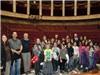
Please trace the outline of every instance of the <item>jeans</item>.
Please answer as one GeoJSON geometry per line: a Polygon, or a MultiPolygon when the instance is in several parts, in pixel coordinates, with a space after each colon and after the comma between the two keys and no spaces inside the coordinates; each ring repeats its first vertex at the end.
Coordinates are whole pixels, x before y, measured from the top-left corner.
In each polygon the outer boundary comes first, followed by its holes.
{"type": "Polygon", "coordinates": [[[79,67],[79,58],[78,57],[74,57],[73,61],[74,60],[73,64],[74,68],[74,69],[79,67]]]}
{"type": "Polygon", "coordinates": [[[9,75],[20,75],[20,69],[21,65],[20,67],[21,63],[21,59],[16,59],[12,62],[11,69],[11,74],[9,75]]]}
{"type": "Polygon", "coordinates": [[[70,71],[72,71],[74,68],[74,60],[72,56],[69,60],[68,66],[70,71]]]}
{"type": "Polygon", "coordinates": [[[89,56],[89,69],[94,69],[96,65],[95,61],[93,56],[89,56]]]}

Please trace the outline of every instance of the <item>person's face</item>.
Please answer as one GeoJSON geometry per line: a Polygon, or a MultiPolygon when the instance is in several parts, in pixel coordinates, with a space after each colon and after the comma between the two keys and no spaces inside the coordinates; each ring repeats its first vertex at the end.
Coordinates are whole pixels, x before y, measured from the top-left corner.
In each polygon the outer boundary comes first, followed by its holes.
{"type": "Polygon", "coordinates": [[[74,46],[77,46],[77,44],[78,43],[74,42],[74,46]]]}
{"type": "Polygon", "coordinates": [[[40,39],[38,38],[36,42],[38,44],[40,44],[40,39]]]}
{"type": "Polygon", "coordinates": [[[5,42],[7,41],[7,36],[3,35],[2,37],[2,41],[5,42]]]}
{"type": "Polygon", "coordinates": [[[46,36],[43,36],[43,40],[46,40],[46,36]]]}
{"type": "Polygon", "coordinates": [[[13,32],[12,36],[13,38],[17,38],[17,32],[13,32]]]}
{"type": "Polygon", "coordinates": [[[54,43],[54,47],[57,47],[57,43],[54,43]]]}
{"type": "Polygon", "coordinates": [[[65,43],[66,42],[62,42],[63,46],[65,43]]]}
{"type": "Polygon", "coordinates": [[[59,39],[57,43],[60,44],[61,43],[59,39]]]}
{"type": "Polygon", "coordinates": [[[82,45],[86,44],[85,43],[84,39],[82,42],[82,45]]]}
{"type": "Polygon", "coordinates": [[[72,44],[68,43],[68,47],[71,47],[71,45],[72,44]]]}
{"type": "Polygon", "coordinates": [[[84,36],[84,40],[88,39],[86,38],[88,37],[84,36]]]}
{"type": "Polygon", "coordinates": [[[70,37],[67,35],[66,38],[67,39],[70,37]]]}
{"type": "Polygon", "coordinates": [[[48,44],[52,43],[50,42],[52,41],[48,40],[48,44]]]}
{"type": "Polygon", "coordinates": [[[93,46],[93,44],[94,43],[90,42],[90,46],[93,46]]]}
{"type": "Polygon", "coordinates": [[[74,37],[77,37],[77,33],[76,34],[75,32],[74,37]]]}
{"type": "Polygon", "coordinates": [[[84,37],[80,36],[80,40],[83,40],[83,38],[84,37]]]}
{"type": "Polygon", "coordinates": [[[51,42],[54,42],[54,38],[53,39],[52,37],[51,42]]]}
{"type": "Polygon", "coordinates": [[[50,47],[50,45],[46,45],[46,48],[49,49],[50,47]]]}
{"type": "Polygon", "coordinates": [[[88,41],[87,42],[86,40],[85,45],[88,45],[88,41]]]}
{"type": "Polygon", "coordinates": [[[61,47],[63,49],[65,49],[65,45],[62,44],[61,47]]]}
{"type": "Polygon", "coordinates": [[[28,33],[24,33],[24,38],[28,38],[28,33]]]}
{"type": "Polygon", "coordinates": [[[71,41],[72,44],[74,42],[72,38],[71,41]]]}
{"type": "Polygon", "coordinates": [[[57,33],[55,36],[56,40],[58,37],[57,33]]]}
{"type": "Polygon", "coordinates": [[[62,37],[62,41],[65,41],[64,37],[63,39],[62,37]]]}

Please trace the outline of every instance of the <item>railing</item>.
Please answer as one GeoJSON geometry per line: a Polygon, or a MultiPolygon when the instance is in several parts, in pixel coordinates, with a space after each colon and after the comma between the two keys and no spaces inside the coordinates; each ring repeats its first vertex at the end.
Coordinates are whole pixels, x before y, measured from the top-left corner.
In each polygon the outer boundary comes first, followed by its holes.
{"type": "Polygon", "coordinates": [[[82,20],[95,19],[99,19],[100,18],[100,14],[89,15],[79,16],[45,16],[33,15],[23,14],[17,13],[6,11],[1,10],[1,14],[2,16],[6,16],[18,18],[26,19],[30,19],[43,20],[82,20]]]}

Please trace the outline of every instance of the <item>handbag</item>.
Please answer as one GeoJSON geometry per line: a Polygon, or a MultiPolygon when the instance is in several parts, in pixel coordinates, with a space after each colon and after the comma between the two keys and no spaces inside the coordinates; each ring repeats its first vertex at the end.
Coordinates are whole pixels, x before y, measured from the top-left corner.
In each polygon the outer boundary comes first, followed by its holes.
{"type": "Polygon", "coordinates": [[[36,55],[34,55],[31,60],[32,64],[34,64],[39,61],[39,57],[36,55]]]}

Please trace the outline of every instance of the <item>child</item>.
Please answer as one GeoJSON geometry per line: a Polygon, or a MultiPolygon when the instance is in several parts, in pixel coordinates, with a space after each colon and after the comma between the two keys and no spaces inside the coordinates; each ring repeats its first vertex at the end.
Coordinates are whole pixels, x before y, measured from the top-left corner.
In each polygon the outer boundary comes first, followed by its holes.
{"type": "Polygon", "coordinates": [[[62,44],[61,46],[60,55],[60,67],[61,73],[65,71],[65,67],[66,59],[66,50],[67,52],[65,45],[62,44]]]}
{"type": "Polygon", "coordinates": [[[53,66],[53,71],[56,72],[58,68],[58,64],[60,51],[59,47],[57,47],[57,43],[55,41],[53,48],[52,47],[53,54],[53,58],[52,62],[53,66]]]}
{"type": "Polygon", "coordinates": [[[82,41],[82,45],[81,43],[79,47],[80,59],[80,65],[82,66],[80,66],[83,71],[89,70],[88,69],[88,63],[89,65],[88,60],[87,49],[86,51],[87,47],[85,45],[84,41],[82,41]]]}
{"type": "Polygon", "coordinates": [[[74,54],[74,50],[71,44],[72,43],[68,43],[67,52],[68,52],[69,60],[69,64],[68,62],[69,68],[69,69],[71,72],[74,68],[74,59],[73,58],[74,54]]]}
{"type": "Polygon", "coordinates": [[[79,47],[77,46],[77,42],[74,42],[73,46],[74,52],[74,59],[73,57],[74,61],[74,70],[77,70],[79,66],[79,47]]]}
{"type": "Polygon", "coordinates": [[[46,44],[46,49],[44,51],[44,59],[45,63],[44,66],[44,71],[45,75],[52,75],[53,71],[52,62],[52,50],[50,48],[50,44],[46,44]]]}
{"type": "Polygon", "coordinates": [[[95,49],[92,42],[90,42],[89,53],[89,68],[90,70],[95,68],[96,64],[95,65],[94,54],[95,49]]]}

